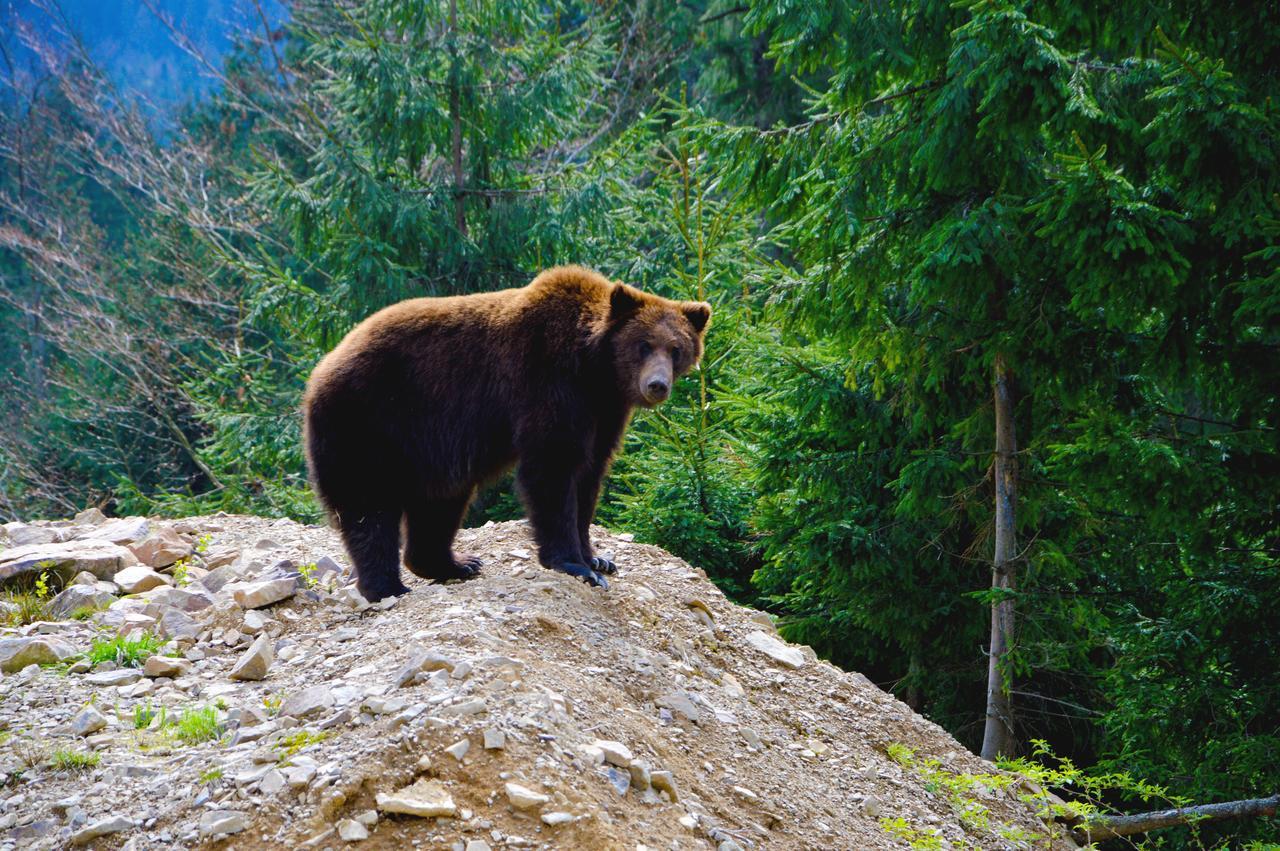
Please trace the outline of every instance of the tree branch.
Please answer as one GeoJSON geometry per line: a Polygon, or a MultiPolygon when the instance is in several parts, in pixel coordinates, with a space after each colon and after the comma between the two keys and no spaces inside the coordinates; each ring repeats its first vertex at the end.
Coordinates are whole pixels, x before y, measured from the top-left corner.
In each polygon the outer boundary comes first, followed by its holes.
{"type": "Polygon", "coordinates": [[[1275,816],[1280,805],[1280,794],[1268,798],[1250,799],[1164,810],[1129,815],[1097,816],[1089,823],[1073,825],[1076,840],[1087,843],[1095,843],[1105,840],[1170,827],[1193,824],[1202,822],[1261,816],[1275,816]]]}

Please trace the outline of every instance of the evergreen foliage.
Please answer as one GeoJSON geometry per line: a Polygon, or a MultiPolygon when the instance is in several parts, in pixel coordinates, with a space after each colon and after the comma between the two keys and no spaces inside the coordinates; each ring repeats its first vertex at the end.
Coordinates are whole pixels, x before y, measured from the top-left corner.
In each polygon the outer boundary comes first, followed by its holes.
{"type": "MultiPolygon", "coordinates": [[[[224,63],[207,63],[215,94],[184,109],[163,139],[74,45],[35,53],[47,65],[25,70],[6,47],[0,130],[0,394],[10,415],[0,432],[0,516],[64,516],[93,502],[118,512],[240,511],[321,519],[305,479],[296,406],[308,372],[356,321],[401,298],[517,287],[551,264],[578,261],[662,296],[709,299],[716,307],[703,364],[661,409],[637,414],[608,483],[598,519],[701,565],[734,598],[771,609],[786,635],[872,678],[976,748],[983,739],[992,608],[1014,611],[1012,642],[995,669],[1017,747],[1044,739],[1055,753],[1132,782],[1107,787],[1108,805],[1135,805],[1150,783],[1195,803],[1270,794],[1280,782],[1280,620],[1280,437],[1280,196],[1276,106],[1280,16],[1259,7],[1172,2],[1153,5],[1015,4],[1003,0],[621,4],[375,0],[344,4],[299,0],[284,40],[247,35],[224,63]],[[995,462],[1002,382],[1017,450],[995,462]],[[996,525],[996,482],[1015,490],[1009,528],[996,525]],[[1014,550],[992,583],[998,540],[1014,550]]],[[[1273,822],[1169,832],[1175,846],[1278,839],[1273,822]]],[[[521,512],[506,482],[475,505],[472,522],[521,512]]]]}

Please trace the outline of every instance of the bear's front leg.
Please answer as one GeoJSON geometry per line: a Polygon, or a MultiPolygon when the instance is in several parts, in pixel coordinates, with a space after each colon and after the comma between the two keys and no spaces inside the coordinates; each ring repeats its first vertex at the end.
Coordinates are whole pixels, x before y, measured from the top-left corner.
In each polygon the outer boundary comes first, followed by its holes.
{"type": "Polygon", "coordinates": [[[608,588],[608,582],[591,567],[582,551],[578,522],[578,491],[572,463],[564,463],[565,455],[554,452],[533,452],[521,465],[517,477],[520,490],[524,498],[538,546],[539,560],[544,566],[583,579],[593,586],[608,588]]]}

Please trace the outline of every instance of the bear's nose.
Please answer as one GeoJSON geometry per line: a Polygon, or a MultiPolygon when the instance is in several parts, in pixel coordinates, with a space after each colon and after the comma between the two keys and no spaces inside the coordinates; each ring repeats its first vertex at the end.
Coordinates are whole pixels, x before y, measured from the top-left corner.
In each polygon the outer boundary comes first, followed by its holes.
{"type": "Polygon", "coordinates": [[[669,392],[670,388],[669,384],[665,381],[660,379],[652,379],[647,386],[647,394],[649,397],[661,400],[666,398],[669,392]]]}

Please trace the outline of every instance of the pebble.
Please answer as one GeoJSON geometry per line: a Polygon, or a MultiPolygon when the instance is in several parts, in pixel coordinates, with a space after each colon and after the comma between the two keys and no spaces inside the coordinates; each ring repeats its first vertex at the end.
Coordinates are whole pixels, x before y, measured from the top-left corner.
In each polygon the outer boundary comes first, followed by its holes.
{"type": "Polygon", "coordinates": [[[575,819],[570,813],[561,811],[555,811],[553,812],[545,813],[541,815],[541,821],[550,826],[555,826],[571,822],[575,819]]]}
{"type": "Polygon", "coordinates": [[[454,757],[457,761],[461,762],[468,752],[470,748],[470,741],[467,739],[463,739],[445,748],[445,752],[454,757]]]}
{"type": "Polygon", "coordinates": [[[512,806],[519,810],[527,810],[542,806],[550,801],[550,797],[513,782],[507,782],[504,788],[507,797],[512,806]]]}
{"type": "Polygon", "coordinates": [[[490,727],[483,730],[483,748],[490,750],[501,750],[505,748],[505,734],[502,730],[490,727]]]}
{"type": "Polygon", "coordinates": [[[367,827],[360,822],[352,819],[345,819],[338,822],[336,827],[339,837],[345,841],[352,842],[356,842],[364,840],[370,836],[367,827]]]}

